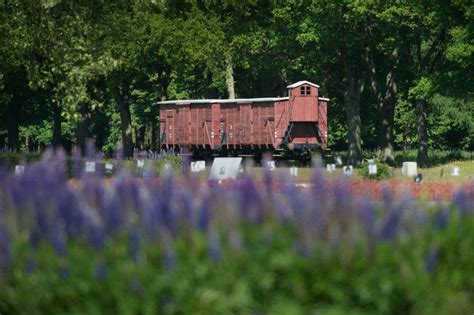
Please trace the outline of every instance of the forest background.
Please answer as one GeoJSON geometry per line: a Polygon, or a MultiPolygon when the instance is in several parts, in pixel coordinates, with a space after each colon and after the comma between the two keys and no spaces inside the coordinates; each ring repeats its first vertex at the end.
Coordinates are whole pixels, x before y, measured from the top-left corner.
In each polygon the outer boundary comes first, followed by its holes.
{"type": "Polygon", "coordinates": [[[131,156],[134,148],[156,150],[159,146],[159,120],[156,102],[167,99],[222,98],[284,96],[287,85],[303,79],[320,84],[323,97],[329,97],[330,143],[332,149],[348,151],[348,164],[359,164],[363,149],[376,150],[382,161],[392,162],[394,150],[417,149],[420,166],[429,165],[428,149],[453,149],[474,150],[474,5],[470,0],[378,1],[316,0],[312,1],[228,0],[125,1],[89,0],[68,1],[62,0],[2,0],[0,6],[0,146],[5,151],[42,151],[47,145],[84,148],[86,138],[93,138],[98,148],[110,156],[118,142],[122,143],[125,156],[131,156]]]}

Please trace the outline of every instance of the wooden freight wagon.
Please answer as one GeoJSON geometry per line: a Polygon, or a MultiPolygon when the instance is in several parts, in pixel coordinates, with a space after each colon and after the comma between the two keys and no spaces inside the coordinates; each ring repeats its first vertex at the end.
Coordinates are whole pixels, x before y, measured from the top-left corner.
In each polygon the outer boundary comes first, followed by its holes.
{"type": "Polygon", "coordinates": [[[160,120],[160,139],[162,148],[185,149],[199,155],[205,155],[215,153],[222,155],[252,154],[257,156],[264,152],[281,152],[287,155],[297,155],[303,157],[309,157],[310,151],[318,149],[326,149],[328,141],[327,106],[329,99],[319,96],[319,85],[306,81],[301,81],[288,86],[288,96],[272,98],[229,99],[174,100],[159,102],[160,120]]]}

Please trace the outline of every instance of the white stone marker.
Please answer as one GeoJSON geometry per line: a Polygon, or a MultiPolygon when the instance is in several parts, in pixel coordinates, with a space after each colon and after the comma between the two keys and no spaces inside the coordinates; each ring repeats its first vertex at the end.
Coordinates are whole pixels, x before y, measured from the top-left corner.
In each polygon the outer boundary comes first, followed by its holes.
{"type": "Polygon", "coordinates": [[[163,169],[165,172],[171,172],[172,170],[172,168],[170,164],[169,163],[165,163],[167,164],[164,164],[163,169]]]}
{"type": "Polygon", "coordinates": [[[213,162],[211,168],[209,176],[209,180],[217,180],[236,179],[242,162],[242,157],[230,157],[222,158],[216,157],[213,162]]]}
{"type": "Polygon", "coordinates": [[[460,167],[458,166],[451,166],[451,176],[459,176],[460,174],[460,167]]]}
{"type": "Polygon", "coordinates": [[[403,162],[402,169],[402,175],[408,177],[413,177],[417,175],[417,163],[415,162],[403,162]]]}
{"type": "Polygon", "coordinates": [[[374,164],[375,163],[375,159],[368,159],[367,162],[368,160],[368,164],[374,164]]]}
{"type": "Polygon", "coordinates": [[[277,168],[276,167],[275,161],[266,161],[265,163],[265,167],[268,169],[266,170],[273,171],[277,168]]]}
{"type": "Polygon", "coordinates": [[[16,165],[15,168],[14,174],[18,176],[23,175],[24,173],[25,167],[22,165],[16,165]]]}
{"type": "Polygon", "coordinates": [[[333,171],[334,173],[336,169],[336,165],[334,164],[327,164],[326,166],[327,172],[332,173],[333,171]]]}
{"type": "Polygon", "coordinates": [[[290,168],[290,175],[296,177],[298,176],[298,168],[293,166],[293,167],[290,168]]]}
{"type": "Polygon", "coordinates": [[[111,163],[107,163],[106,162],[105,167],[106,172],[112,172],[114,167],[115,166],[111,163]]]}
{"type": "Polygon", "coordinates": [[[377,165],[375,164],[369,164],[368,167],[369,175],[376,175],[377,173],[377,165]]]}
{"type": "Polygon", "coordinates": [[[347,165],[343,167],[343,174],[347,176],[352,176],[353,174],[353,166],[351,165],[347,165]]]}
{"type": "Polygon", "coordinates": [[[144,160],[143,159],[139,159],[138,161],[137,159],[137,167],[139,168],[143,168],[145,163],[144,164],[144,160]]]}
{"type": "Polygon", "coordinates": [[[96,169],[96,163],[94,162],[89,161],[85,163],[85,172],[88,173],[95,173],[96,169]]]}
{"type": "Polygon", "coordinates": [[[191,162],[191,172],[198,172],[205,171],[205,161],[193,161],[195,162],[191,162]]]}

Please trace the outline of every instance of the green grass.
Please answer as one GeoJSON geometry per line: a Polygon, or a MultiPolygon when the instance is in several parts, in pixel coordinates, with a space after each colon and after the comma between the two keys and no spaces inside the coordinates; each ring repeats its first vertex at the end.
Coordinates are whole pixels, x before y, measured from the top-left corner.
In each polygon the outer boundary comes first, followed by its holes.
{"type": "MultiPolygon", "coordinates": [[[[425,169],[418,169],[418,173],[423,174],[423,182],[430,182],[453,183],[458,184],[468,182],[474,180],[474,161],[461,161],[459,162],[452,162],[425,169]],[[460,176],[451,176],[451,166],[453,166],[456,165],[460,167],[460,176]]],[[[297,181],[307,181],[311,179],[314,169],[310,167],[299,167],[297,181]]],[[[290,171],[289,167],[278,167],[272,173],[276,179],[284,177],[290,177],[290,171]]],[[[252,174],[260,181],[262,178],[263,171],[262,167],[248,167],[245,172],[252,174]]],[[[341,167],[338,167],[334,173],[328,173],[324,168],[323,175],[328,179],[335,179],[343,176],[343,171],[341,167]]],[[[401,167],[392,168],[393,179],[408,181],[413,181],[413,178],[401,176],[401,167]]],[[[198,177],[205,179],[208,177],[210,167],[204,172],[198,173],[198,177]]],[[[357,179],[363,178],[359,175],[360,169],[355,169],[352,178],[357,179]]]]}
{"type": "MultiPolygon", "coordinates": [[[[445,183],[449,182],[458,184],[474,180],[474,161],[455,161],[424,169],[418,169],[418,173],[422,173],[424,182],[440,182],[445,183]],[[460,167],[460,176],[451,176],[451,166],[453,166],[456,165],[460,167]]],[[[395,179],[407,179],[406,177],[402,177],[400,168],[397,167],[395,179]]]]}
{"type": "MultiPolygon", "coordinates": [[[[418,169],[418,172],[422,174],[424,182],[459,183],[469,182],[474,180],[474,152],[460,151],[431,151],[430,156],[433,166],[425,169],[418,169]],[[450,176],[452,165],[458,165],[460,168],[460,176],[450,176]]],[[[397,167],[393,168],[394,179],[408,181],[412,181],[412,178],[403,177],[401,174],[401,165],[403,161],[416,161],[416,151],[400,151],[395,153],[397,167]]],[[[37,160],[41,156],[37,154],[23,155],[19,154],[0,154],[0,164],[13,169],[15,164],[23,160],[30,162],[37,160]]],[[[302,181],[309,181],[314,169],[310,167],[298,167],[298,175],[297,180],[302,181]]],[[[290,177],[290,171],[288,166],[280,166],[272,173],[276,179],[283,177],[290,177]]],[[[155,167],[161,168],[163,163],[171,163],[177,171],[179,168],[179,162],[174,158],[169,158],[162,161],[155,161],[155,167]]],[[[262,168],[258,166],[247,167],[247,172],[250,173],[260,180],[262,177],[262,168]]],[[[330,173],[323,171],[325,178],[334,179],[341,177],[343,174],[342,168],[338,167],[334,173],[330,173]]],[[[208,179],[209,168],[204,172],[198,173],[197,176],[203,179],[208,179]]],[[[354,169],[354,173],[353,178],[362,178],[359,174],[360,169],[354,169]]],[[[130,162],[125,162],[126,168],[134,168],[134,163],[130,162]]],[[[334,153],[334,156],[339,155],[344,161],[344,155],[334,153]]],[[[368,158],[371,155],[366,154],[368,158]]]]}

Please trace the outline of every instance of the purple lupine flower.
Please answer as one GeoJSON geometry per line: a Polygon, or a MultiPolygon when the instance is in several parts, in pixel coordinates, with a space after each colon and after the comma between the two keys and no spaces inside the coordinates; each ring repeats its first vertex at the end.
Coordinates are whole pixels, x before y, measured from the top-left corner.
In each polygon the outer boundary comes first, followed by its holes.
{"type": "Polygon", "coordinates": [[[161,209],[161,198],[158,193],[151,193],[152,197],[150,201],[147,206],[144,216],[144,227],[148,237],[153,238],[157,235],[160,230],[159,228],[163,223],[163,219],[161,209]]]}
{"type": "Polygon", "coordinates": [[[237,184],[237,188],[239,195],[240,213],[242,218],[248,220],[252,222],[257,223],[261,222],[263,218],[263,213],[262,208],[263,204],[261,198],[259,194],[259,190],[254,180],[249,176],[245,176],[239,184],[237,184]]]}
{"type": "Polygon", "coordinates": [[[451,214],[448,208],[444,205],[436,212],[434,220],[435,227],[436,227],[439,229],[444,229],[447,225],[448,227],[450,216],[451,218],[451,214]]]}
{"type": "Polygon", "coordinates": [[[78,147],[74,147],[72,153],[72,173],[73,177],[78,178],[80,178],[82,174],[82,160],[81,149],[78,147]]]}
{"type": "Polygon", "coordinates": [[[26,272],[32,274],[30,273],[35,273],[37,269],[36,262],[34,259],[35,258],[29,257],[31,258],[28,258],[25,266],[25,270],[26,272]]]}
{"type": "Polygon", "coordinates": [[[316,167],[312,175],[311,179],[312,189],[313,195],[315,199],[323,202],[326,198],[327,189],[326,186],[326,182],[324,178],[323,172],[321,167],[316,167]]]}
{"type": "Polygon", "coordinates": [[[134,262],[138,262],[139,261],[140,251],[140,239],[139,234],[136,228],[132,228],[134,229],[130,230],[129,235],[128,250],[130,255],[134,261],[134,262]]]}
{"type": "Polygon", "coordinates": [[[384,185],[382,188],[382,198],[384,205],[385,208],[387,209],[391,207],[393,202],[393,198],[392,191],[388,185],[384,185]]]}
{"type": "Polygon", "coordinates": [[[64,265],[60,267],[58,272],[61,279],[64,280],[68,279],[70,276],[70,270],[66,265],[65,267],[64,265]]]}
{"type": "Polygon", "coordinates": [[[50,223],[48,219],[47,215],[42,207],[37,203],[35,203],[35,221],[37,229],[44,235],[46,234],[46,235],[50,233],[50,223]]]}
{"type": "Polygon", "coordinates": [[[132,209],[138,209],[140,206],[140,202],[138,186],[136,184],[133,179],[127,177],[121,176],[115,183],[114,189],[119,199],[121,204],[125,207],[129,207],[132,209]]]}
{"type": "Polygon", "coordinates": [[[439,247],[435,246],[432,246],[428,252],[425,258],[425,269],[428,273],[432,274],[435,272],[438,260],[439,254],[439,247]]]}
{"type": "Polygon", "coordinates": [[[263,182],[265,191],[270,196],[273,192],[272,185],[273,187],[273,182],[272,173],[270,169],[269,162],[271,162],[271,157],[267,156],[262,161],[263,182]]]}
{"type": "Polygon", "coordinates": [[[121,143],[120,143],[118,144],[117,145],[115,151],[115,159],[120,161],[121,159],[122,161],[124,156],[123,151],[123,147],[121,143]]]}
{"type": "Polygon", "coordinates": [[[130,282],[130,287],[131,291],[135,294],[141,294],[143,291],[143,287],[140,281],[135,277],[133,277],[130,282]]]}
{"type": "Polygon", "coordinates": [[[15,210],[21,210],[25,204],[27,200],[27,199],[23,197],[25,196],[25,192],[28,192],[29,188],[27,185],[24,185],[23,180],[18,178],[14,178],[9,181],[8,185],[6,185],[6,191],[10,197],[11,205],[15,210]]]}
{"type": "Polygon", "coordinates": [[[181,169],[184,174],[188,174],[190,170],[190,164],[192,160],[191,155],[187,149],[186,150],[182,150],[181,155],[181,169]]]}
{"type": "Polygon", "coordinates": [[[444,229],[448,224],[449,223],[450,215],[449,209],[445,208],[447,207],[443,207],[436,213],[435,218],[435,226],[440,229],[444,229]]]}
{"type": "Polygon", "coordinates": [[[65,231],[65,227],[64,223],[60,219],[55,225],[53,231],[51,231],[51,238],[50,236],[51,243],[55,251],[58,256],[63,257],[67,256],[67,237],[65,231]]]}
{"type": "Polygon", "coordinates": [[[203,197],[202,202],[197,213],[197,227],[202,231],[206,231],[208,230],[211,219],[211,198],[210,196],[207,196],[203,197]]]}
{"type": "Polygon", "coordinates": [[[28,239],[29,246],[33,248],[37,248],[41,240],[41,234],[38,230],[37,228],[33,227],[29,234],[28,239]]]}
{"type": "Polygon", "coordinates": [[[192,221],[192,215],[193,217],[195,211],[193,199],[189,191],[182,191],[179,198],[181,201],[181,207],[183,216],[185,220],[192,221]]]}
{"type": "Polygon", "coordinates": [[[398,231],[401,220],[401,210],[396,208],[391,208],[385,216],[382,221],[382,225],[379,232],[379,235],[382,240],[389,240],[393,239],[396,235],[398,231]]]}
{"type": "Polygon", "coordinates": [[[272,203],[274,206],[275,212],[277,216],[277,219],[282,223],[287,223],[289,222],[291,217],[291,213],[290,209],[286,205],[283,199],[280,194],[277,195],[273,195],[272,198],[272,203]]]}
{"type": "Polygon", "coordinates": [[[410,214],[413,219],[412,222],[413,223],[417,224],[419,226],[426,224],[428,220],[428,218],[425,211],[419,207],[419,203],[414,200],[406,200],[401,202],[401,207],[404,209],[410,209],[410,214]]]}
{"type": "Polygon", "coordinates": [[[105,200],[103,210],[103,215],[106,228],[108,233],[113,233],[117,231],[123,223],[123,219],[122,206],[116,194],[110,196],[105,200]]]}
{"type": "Polygon", "coordinates": [[[98,251],[102,249],[105,243],[105,237],[106,239],[105,231],[99,225],[95,225],[90,227],[89,234],[89,240],[92,245],[94,249],[98,251]]]}
{"type": "Polygon", "coordinates": [[[216,262],[220,261],[222,257],[222,253],[220,241],[218,233],[213,229],[211,229],[208,233],[207,245],[208,249],[208,254],[212,261],[216,262]]]}
{"type": "Polygon", "coordinates": [[[229,240],[230,244],[230,248],[236,251],[240,251],[243,248],[244,244],[241,233],[235,228],[230,232],[230,236],[229,240]]]}
{"type": "Polygon", "coordinates": [[[162,253],[163,265],[165,272],[169,273],[174,271],[176,267],[177,263],[177,259],[173,246],[173,240],[171,236],[171,234],[166,228],[161,231],[162,251],[164,252],[162,253]]]}
{"type": "Polygon", "coordinates": [[[67,169],[67,155],[64,149],[63,148],[59,148],[55,150],[55,157],[58,169],[61,171],[66,171],[67,169]]]}
{"type": "Polygon", "coordinates": [[[152,167],[148,166],[144,168],[143,175],[143,179],[145,182],[146,183],[152,183],[158,178],[158,174],[152,167]]]}
{"type": "Polygon", "coordinates": [[[80,234],[81,229],[83,225],[83,217],[79,208],[77,199],[76,194],[74,194],[68,186],[64,186],[64,187],[58,190],[57,195],[58,195],[56,203],[54,212],[55,214],[55,218],[64,222],[67,233],[71,235],[76,236],[80,234]]]}
{"type": "MultiPolygon", "coordinates": [[[[2,222],[0,222],[0,270],[6,269],[10,266],[11,258],[11,243],[10,236],[6,228],[2,222]]],[[[2,220],[3,222],[3,217],[2,220]]]]}
{"type": "Polygon", "coordinates": [[[304,203],[302,199],[300,196],[299,192],[295,185],[286,185],[283,190],[283,193],[286,198],[287,199],[290,206],[295,212],[295,214],[298,214],[304,207],[304,203]]]}
{"type": "Polygon", "coordinates": [[[100,281],[104,281],[107,277],[107,271],[106,266],[103,260],[102,260],[97,264],[95,272],[95,277],[100,281]]]}
{"type": "Polygon", "coordinates": [[[374,206],[372,202],[365,200],[360,203],[358,208],[357,210],[358,218],[364,230],[369,236],[373,236],[375,230],[376,216],[376,211],[374,206]]]}
{"type": "Polygon", "coordinates": [[[338,180],[335,184],[333,188],[334,202],[333,210],[335,214],[341,216],[341,218],[348,217],[352,203],[347,201],[352,199],[352,194],[350,186],[348,181],[344,180],[338,180]]]}
{"type": "Polygon", "coordinates": [[[301,257],[306,257],[306,258],[310,256],[310,247],[307,241],[303,235],[301,235],[295,240],[294,247],[297,255],[301,257]]]}
{"type": "Polygon", "coordinates": [[[106,195],[105,187],[100,179],[96,177],[86,177],[83,181],[82,195],[89,203],[98,208],[103,207],[104,199],[106,195]]]}
{"type": "Polygon", "coordinates": [[[454,205],[458,208],[461,215],[465,215],[471,210],[469,206],[469,200],[467,192],[461,189],[458,189],[458,190],[454,192],[452,201],[454,205]]]}
{"type": "Polygon", "coordinates": [[[85,142],[85,156],[89,159],[95,159],[95,144],[93,139],[88,138],[85,142]]]}

